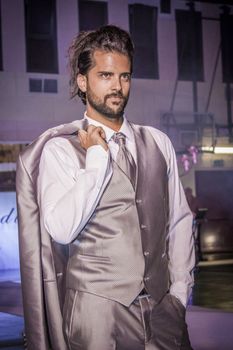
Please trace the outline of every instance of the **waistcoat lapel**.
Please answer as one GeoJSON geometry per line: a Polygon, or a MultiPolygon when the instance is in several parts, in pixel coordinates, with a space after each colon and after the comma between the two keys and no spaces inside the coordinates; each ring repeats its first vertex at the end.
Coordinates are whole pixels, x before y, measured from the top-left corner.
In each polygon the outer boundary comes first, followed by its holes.
{"type": "Polygon", "coordinates": [[[155,301],[159,301],[163,294],[168,290],[169,286],[168,260],[167,251],[167,236],[168,214],[168,188],[167,165],[164,157],[156,142],[147,128],[139,126],[133,124],[132,127],[134,131],[137,150],[137,163],[138,169],[136,197],[137,208],[141,231],[142,248],[144,253],[145,265],[144,283],[147,290],[153,297],[155,301]]]}

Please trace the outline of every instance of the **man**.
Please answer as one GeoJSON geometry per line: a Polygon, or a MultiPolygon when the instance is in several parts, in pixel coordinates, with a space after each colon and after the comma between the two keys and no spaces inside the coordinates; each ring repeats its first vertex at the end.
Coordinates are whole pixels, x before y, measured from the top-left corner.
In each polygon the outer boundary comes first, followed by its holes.
{"type": "MultiPolygon", "coordinates": [[[[49,325],[50,341],[58,337],[53,328],[60,329],[60,315],[53,317],[55,303],[58,299],[51,284],[55,282],[48,272],[57,255],[50,245],[50,240],[69,247],[68,265],[65,269],[66,279],[66,291],[62,314],[63,329],[67,348],[74,350],[156,350],[191,349],[185,321],[185,309],[193,282],[194,253],[191,228],[192,218],[179,179],[174,151],[168,138],[161,132],[151,127],[144,127],[129,123],[123,113],[129,97],[133,60],[133,45],[127,32],[115,26],[106,26],[94,31],[82,33],[74,39],[70,51],[71,83],[72,96],[79,95],[86,106],[85,119],[54,129],[43,135],[32,147],[29,153],[23,155],[21,161],[36,182],[36,191],[40,214],[42,275],[47,275],[44,279],[44,289],[46,308],[45,317],[49,325]],[[35,161],[29,165],[29,158],[35,161]]],[[[19,172],[17,178],[19,214],[21,221],[21,247],[25,250],[26,243],[25,222],[22,207],[30,207],[23,194],[22,167],[19,162],[19,172]]],[[[23,256],[23,276],[29,272],[23,256]]],[[[58,272],[56,282],[59,286],[59,276],[63,274],[58,272]]],[[[55,350],[59,345],[52,345],[55,350]]]]}

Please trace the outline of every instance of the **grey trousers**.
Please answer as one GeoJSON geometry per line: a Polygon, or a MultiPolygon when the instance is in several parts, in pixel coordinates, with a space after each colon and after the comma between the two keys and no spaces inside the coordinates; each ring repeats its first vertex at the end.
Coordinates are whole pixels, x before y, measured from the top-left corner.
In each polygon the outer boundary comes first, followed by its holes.
{"type": "Polygon", "coordinates": [[[88,293],[81,292],[69,289],[66,294],[63,316],[64,322],[64,332],[69,350],[179,350],[192,350],[185,321],[185,308],[176,298],[169,294],[166,294],[159,304],[156,304],[150,296],[145,296],[139,297],[128,307],[114,301],[88,293]]]}

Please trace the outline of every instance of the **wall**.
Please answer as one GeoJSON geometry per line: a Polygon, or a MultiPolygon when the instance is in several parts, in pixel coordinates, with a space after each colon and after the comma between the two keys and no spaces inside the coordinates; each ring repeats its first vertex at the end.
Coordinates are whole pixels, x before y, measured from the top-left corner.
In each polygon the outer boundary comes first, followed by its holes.
{"type": "Polygon", "coordinates": [[[0,192],[0,270],[15,269],[19,269],[19,257],[18,246],[17,223],[16,203],[15,192],[0,192]]]}
{"type": "MultiPolygon", "coordinates": [[[[79,26],[78,19],[78,8],[76,0],[57,0],[57,25],[59,74],[26,73],[24,11],[24,0],[1,0],[2,26],[2,38],[4,69],[0,74],[0,108],[0,142],[29,142],[47,128],[62,123],[83,117],[84,107],[79,100],[69,100],[69,79],[66,64],[66,50],[72,38],[78,31],[79,26]],[[39,78],[47,78],[58,79],[58,93],[29,93],[29,78],[39,78]]],[[[138,123],[146,124],[159,127],[161,115],[170,108],[171,101],[177,72],[176,27],[174,10],[187,8],[184,1],[171,1],[172,7],[171,14],[158,14],[158,40],[159,68],[160,80],[133,79],[131,97],[126,110],[128,118],[138,123]]],[[[206,17],[203,21],[203,40],[205,81],[198,83],[199,112],[205,111],[210,84],[217,51],[220,40],[219,22],[207,18],[219,18],[220,11],[218,5],[204,4],[197,3],[196,7],[206,17]]],[[[225,87],[222,82],[221,61],[220,57],[209,110],[214,116],[217,123],[227,124],[227,116],[225,94],[225,87]]],[[[128,15],[128,4],[137,2],[128,0],[108,0],[108,7],[109,23],[118,25],[129,30],[128,15]]],[[[193,108],[192,87],[191,82],[179,82],[174,106],[175,112],[191,112],[193,108]]],[[[183,176],[182,180],[185,185],[190,184],[194,185],[194,173],[192,169],[192,175],[183,176]]],[[[200,162],[197,166],[212,166],[205,157],[199,156],[200,162]]],[[[159,7],[160,1],[144,0],[142,3],[159,7]]],[[[224,163],[226,167],[232,167],[232,161],[227,158],[224,163]]]]}

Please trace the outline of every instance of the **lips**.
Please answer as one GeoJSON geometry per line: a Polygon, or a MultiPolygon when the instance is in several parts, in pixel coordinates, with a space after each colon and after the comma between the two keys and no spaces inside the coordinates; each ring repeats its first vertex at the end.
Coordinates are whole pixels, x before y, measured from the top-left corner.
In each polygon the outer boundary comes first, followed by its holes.
{"type": "Polygon", "coordinates": [[[109,96],[108,98],[112,103],[117,104],[121,103],[124,99],[122,98],[124,97],[118,96],[109,96]]]}
{"type": "Polygon", "coordinates": [[[122,101],[122,98],[120,97],[110,97],[111,100],[118,102],[122,101]]]}

